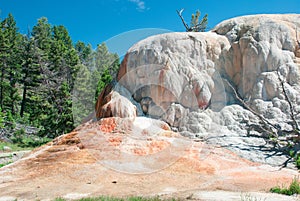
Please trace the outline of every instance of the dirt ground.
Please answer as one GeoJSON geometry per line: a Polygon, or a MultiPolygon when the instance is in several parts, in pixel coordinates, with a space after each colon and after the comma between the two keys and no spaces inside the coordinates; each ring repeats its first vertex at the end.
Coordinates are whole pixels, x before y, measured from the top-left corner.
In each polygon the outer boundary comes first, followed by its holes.
{"type": "MultiPolygon", "coordinates": [[[[252,162],[241,158],[228,150],[218,147],[213,147],[202,142],[193,142],[192,146],[185,147],[184,153],[168,163],[163,162],[169,159],[162,156],[147,158],[149,152],[155,153],[162,149],[177,137],[171,136],[169,132],[164,133],[164,137],[168,136],[171,141],[153,141],[142,149],[138,147],[129,150],[127,145],[126,150],[132,151],[139,162],[127,166],[143,171],[136,173],[128,172],[125,166],[119,165],[118,167],[107,163],[107,156],[111,150],[91,136],[97,136],[91,129],[82,135],[80,129],[72,133],[62,136],[51,142],[31,152],[28,156],[0,169],[0,200],[52,200],[58,197],[63,197],[69,199],[75,199],[88,196],[97,196],[104,195],[120,197],[135,196],[154,196],[158,195],[162,198],[168,198],[172,197],[184,199],[201,200],[250,200],[245,198],[249,197],[253,200],[296,200],[300,198],[267,193],[271,187],[278,185],[288,185],[295,177],[299,176],[298,170],[282,169],[252,162]],[[151,165],[151,159],[159,165],[161,161],[165,166],[153,165],[151,171],[144,171],[139,165],[151,165]],[[90,144],[84,143],[87,138],[92,139],[90,144]]],[[[108,132],[106,140],[111,147],[120,147],[120,141],[124,141],[124,134],[120,132],[108,132]]],[[[120,164],[124,162],[119,154],[120,164]]]]}

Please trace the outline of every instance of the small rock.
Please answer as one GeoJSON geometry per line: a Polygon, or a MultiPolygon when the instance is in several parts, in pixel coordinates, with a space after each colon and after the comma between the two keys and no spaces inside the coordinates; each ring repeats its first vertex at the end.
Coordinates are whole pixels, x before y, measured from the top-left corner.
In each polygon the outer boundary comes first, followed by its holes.
{"type": "Polygon", "coordinates": [[[189,200],[193,199],[193,195],[195,194],[191,194],[185,198],[188,200],[189,200]]]}
{"type": "Polygon", "coordinates": [[[8,152],[12,151],[12,148],[8,146],[4,146],[3,149],[3,151],[8,152]]]}

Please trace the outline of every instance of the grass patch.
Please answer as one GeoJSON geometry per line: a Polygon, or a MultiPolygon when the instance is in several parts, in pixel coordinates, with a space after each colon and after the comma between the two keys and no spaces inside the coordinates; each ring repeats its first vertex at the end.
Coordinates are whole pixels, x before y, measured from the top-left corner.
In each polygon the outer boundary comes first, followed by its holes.
{"type": "Polygon", "coordinates": [[[277,186],[270,189],[270,192],[275,193],[287,195],[292,196],[290,195],[300,194],[300,185],[299,180],[295,178],[294,180],[293,178],[293,180],[288,188],[282,187],[277,186]]]}
{"type": "Polygon", "coordinates": [[[1,168],[12,163],[12,161],[11,161],[4,163],[0,163],[0,168],[1,168]]]}
{"type": "Polygon", "coordinates": [[[11,149],[11,151],[18,151],[29,150],[32,148],[28,147],[22,147],[17,144],[5,142],[1,142],[0,140],[0,152],[3,151],[4,151],[4,147],[10,147],[11,149]]]}

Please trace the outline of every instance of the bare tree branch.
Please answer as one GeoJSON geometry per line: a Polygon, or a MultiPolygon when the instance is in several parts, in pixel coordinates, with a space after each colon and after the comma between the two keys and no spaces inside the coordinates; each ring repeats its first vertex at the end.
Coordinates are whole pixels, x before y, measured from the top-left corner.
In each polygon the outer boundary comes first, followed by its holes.
{"type": "Polygon", "coordinates": [[[293,129],[297,132],[297,135],[300,135],[300,128],[298,123],[295,118],[295,116],[298,114],[295,114],[294,108],[292,104],[292,102],[289,97],[286,91],[285,86],[284,87],[285,82],[281,77],[280,72],[279,74],[279,69],[277,69],[277,72],[278,78],[280,82],[281,87],[283,91],[283,94],[285,98],[288,103],[290,111],[290,115],[291,119],[293,122],[292,127],[293,125],[293,129]]]}
{"type": "Polygon", "coordinates": [[[181,11],[176,10],[177,12],[177,13],[181,19],[182,22],[185,27],[187,32],[193,31],[191,29],[187,24],[184,19],[182,15],[182,11],[183,13],[184,9],[179,10],[181,11]]]}
{"type": "MultiPolygon", "coordinates": [[[[268,125],[273,128],[277,131],[278,131],[278,127],[273,124],[265,118],[260,114],[254,110],[246,103],[245,102],[241,97],[241,96],[238,92],[228,80],[224,79],[223,79],[226,83],[231,89],[234,93],[236,98],[243,106],[244,107],[259,118],[262,122],[268,125]]],[[[272,131],[267,130],[264,128],[265,131],[272,134],[274,137],[278,137],[277,134],[276,132],[276,134],[272,131]]]]}

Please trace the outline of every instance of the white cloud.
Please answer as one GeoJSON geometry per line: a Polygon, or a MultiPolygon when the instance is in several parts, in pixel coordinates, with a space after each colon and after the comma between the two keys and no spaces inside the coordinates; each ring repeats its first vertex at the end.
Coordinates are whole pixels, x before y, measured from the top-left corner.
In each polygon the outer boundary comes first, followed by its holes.
{"type": "Polygon", "coordinates": [[[129,0],[127,1],[132,2],[136,4],[137,6],[137,10],[140,11],[144,11],[146,9],[145,2],[141,0],[129,0]]]}

